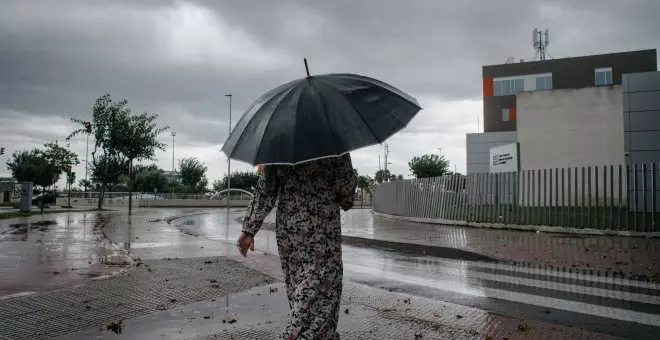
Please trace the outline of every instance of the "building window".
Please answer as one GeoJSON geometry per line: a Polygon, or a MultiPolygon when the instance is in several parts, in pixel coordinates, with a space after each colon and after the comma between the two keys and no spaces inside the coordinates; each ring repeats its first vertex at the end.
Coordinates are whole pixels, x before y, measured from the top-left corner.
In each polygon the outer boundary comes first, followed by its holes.
{"type": "Polygon", "coordinates": [[[501,110],[502,116],[502,121],[506,122],[511,120],[510,119],[509,108],[504,108],[501,110]]]}
{"type": "Polygon", "coordinates": [[[536,77],[536,90],[551,90],[552,88],[552,74],[548,76],[536,77]]]}
{"type": "Polygon", "coordinates": [[[524,79],[512,79],[493,81],[493,96],[501,96],[514,95],[520,92],[524,91],[524,79]]]}
{"type": "Polygon", "coordinates": [[[606,68],[600,68],[595,70],[595,85],[598,86],[611,85],[612,83],[612,69],[613,68],[610,67],[606,68]]]}

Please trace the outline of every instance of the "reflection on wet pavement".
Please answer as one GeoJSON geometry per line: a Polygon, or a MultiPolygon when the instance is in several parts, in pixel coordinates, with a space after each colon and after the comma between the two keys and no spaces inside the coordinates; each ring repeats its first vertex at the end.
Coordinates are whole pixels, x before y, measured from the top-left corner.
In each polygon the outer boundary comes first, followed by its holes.
{"type": "MultiPolygon", "coordinates": [[[[345,245],[343,249],[344,255],[345,276],[348,280],[369,285],[478,308],[515,318],[528,319],[574,327],[578,327],[597,332],[641,339],[653,339],[660,330],[660,284],[626,279],[619,277],[593,275],[577,269],[546,269],[539,266],[519,266],[506,263],[494,263],[453,260],[428,256],[418,256],[386,249],[367,247],[354,247],[345,245]]],[[[222,213],[202,216],[188,217],[173,222],[186,233],[207,239],[230,243],[239,235],[241,226],[230,217],[229,228],[222,228],[227,222],[227,216],[222,213]]],[[[277,254],[274,232],[261,229],[256,240],[256,250],[277,254]]]]}
{"type": "Polygon", "coordinates": [[[109,215],[95,212],[78,212],[46,215],[0,221],[0,295],[57,287],[87,278],[109,274],[130,263],[121,250],[103,238],[102,228],[108,221],[109,215]]]}
{"type": "Polygon", "coordinates": [[[457,248],[501,259],[541,264],[554,267],[585,268],[592,270],[608,271],[631,277],[655,277],[655,281],[660,281],[660,238],[597,236],[531,232],[484,228],[470,228],[453,226],[417,223],[401,221],[375,216],[368,210],[352,210],[342,216],[342,235],[444,247],[457,248]]]}
{"type": "MultiPolygon", "coordinates": [[[[379,248],[343,246],[346,280],[371,286],[476,308],[516,319],[523,319],[581,328],[595,332],[636,339],[653,339],[660,330],[660,284],[630,280],[616,276],[592,275],[577,269],[562,270],[498,263],[452,260],[379,248]]],[[[0,295],[50,288],[115,271],[130,260],[124,254],[140,259],[184,258],[237,255],[234,243],[240,233],[241,225],[235,221],[244,213],[238,209],[229,215],[221,211],[149,209],[136,211],[130,216],[124,213],[74,213],[0,222],[0,295]],[[176,214],[185,216],[171,219],[176,214]]],[[[264,229],[256,236],[256,248],[259,253],[278,254],[274,232],[264,229]]],[[[452,230],[441,242],[470,245],[469,237],[452,236],[452,230]]],[[[368,220],[367,213],[344,214],[344,218],[368,220]]]]}

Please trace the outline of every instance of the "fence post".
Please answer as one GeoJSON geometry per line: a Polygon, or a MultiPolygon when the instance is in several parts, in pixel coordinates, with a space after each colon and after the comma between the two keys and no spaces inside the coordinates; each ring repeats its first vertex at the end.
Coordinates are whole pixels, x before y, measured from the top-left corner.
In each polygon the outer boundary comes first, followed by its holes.
{"type": "Polygon", "coordinates": [[[642,190],[643,188],[642,194],[643,206],[642,227],[643,231],[647,231],[647,206],[648,202],[647,197],[647,164],[645,163],[643,164],[642,165],[642,190]]]}
{"type": "Polygon", "coordinates": [[[656,192],[657,188],[656,187],[656,181],[657,163],[653,161],[651,172],[652,170],[651,183],[651,197],[652,205],[651,226],[651,230],[649,231],[656,231],[656,215],[658,208],[657,210],[656,192]]]}
{"type": "Polygon", "coordinates": [[[599,170],[598,172],[599,167],[598,166],[594,166],[594,177],[595,191],[594,198],[595,202],[594,209],[595,209],[594,214],[594,220],[593,227],[595,228],[599,228],[600,226],[599,215],[600,210],[599,207],[599,170]]]}
{"type": "Polygon", "coordinates": [[[615,195],[614,190],[614,183],[613,179],[614,175],[614,166],[610,164],[609,169],[610,167],[609,176],[610,195],[609,214],[609,223],[608,227],[609,229],[613,229],[613,222],[614,218],[613,211],[615,203],[614,199],[615,195]]]}
{"type": "Polygon", "coordinates": [[[567,218],[566,213],[567,209],[566,202],[566,195],[565,197],[566,191],[565,170],[565,168],[561,168],[561,225],[566,227],[567,223],[567,218]]]}
{"type": "Polygon", "coordinates": [[[638,231],[638,219],[637,212],[639,204],[638,200],[639,198],[638,173],[638,168],[636,163],[634,164],[633,165],[633,183],[634,193],[633,197],[634,197],[633,220],[633,225],[634,231],[638,231]]]}

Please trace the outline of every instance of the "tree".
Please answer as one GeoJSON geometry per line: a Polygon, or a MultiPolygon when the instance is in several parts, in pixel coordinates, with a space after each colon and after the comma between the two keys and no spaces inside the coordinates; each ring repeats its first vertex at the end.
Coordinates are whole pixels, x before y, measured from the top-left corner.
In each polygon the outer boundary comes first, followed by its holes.
{"type": "Polygon", "coordinates": [[[371,189],[375,180],[366,175],[359,175],[358,177],[358,181],[357,186],[360,190],[362,201],[364,201],[364,194],[365,192],[369,194],[371,194],[371,189]]]}
{"type": "Polygon", "coordinates": [[[91,188],[92,186],[92,182],[87,179],[81,179],[80,181],[79,179],[78,185],[83,188],[84,188],[85,191],[87,191],[87,188],[91,188]]]}
{"type": "MultiPolygon", "coordinates": [[[[7,163],[7,167],[15,178],[20,182],[32,182],[34,186],[41,186],[44,193],[45,188],[52,185],[58,181],[62,172],[70,172],[72,166],[79,163],[77,155],[65,148],[60,146],[56,143],[46,143],[44,149],[35,149],[28,151],[24,151],[14,152],[11,159],[7,163]]],[[[40,206],[43,212],[43,204],[40,206]]]]}
{"type": "Polygon", "coordinates": [[[179,173],[181,178],[181,182],[187,189],[188,193],[204,193],[208,184],[208,181],[205,175],[208,168],[199,160],[193,157],[179,159],[179,173]]]}
{"type": "Polygon", "coordinates": [[[413,175],[417,178],[437,177],[449,174],[449,163],[443,155],[429,154],[414,157],[408,164],[413,175]]]}
{"type": "Polygon", "coordinates": [[[152,192],[154,191],[164,193],[167,189],[168,180],[162,170],[155,164],[152,164],[147,166],[137,166],[133,167],[132,178],[136,190],[142,192],[152,192]]]}
{"type": "Polygon", "coordinates": [[[109,191],[120,183],[123,176],[128,173],[128,162],[124,159],[103,154],[99,156],[94,156],[94,161],[90,170],[91,172],[91,177],[93,181],[100,184],[100,194],[98,208],[101,209],[105,191],[109,191]]]}
{"type": "MultiPolygon", "coordinates": [[[[72,132],[67,138],[68,140],[80,134],[93,133],[94,141],[91,166],[100,185],[99,210],[102,206],[105,192],[108,188],[117,184],[118,176],[129,174],[130,166],[134,160],[150,159],[154,157],[156,149],[164,149],[166,144],[156,141],[157,136],[162,132],[168,129],[168,127],[159,128],[156,124],[157,115],[151,115],[144,113],[133,116],[126,100],[114,102],[108,93],[96,99],[92,109],[92,125],[87,125],[83,120],[75,118],[70,119],[75,123],[79,124],[83,123],[82,127],[72,132]]],[[[132,195],[129,195],[129,210],[132,206],[132,195]]]]}
{"type": "MultiPolygon", "coordinates": [[[[231,174],[230,180],[231,188],[234,189],[240,189],[245,190],[253,193],[255,189],[260,176],[257,171],[236,171],[231,174]]],[[[225,175],[222,180],[218,180],[214,181],[212,187],[215,192],[219,192],[227,188],[227,176],[225,175]]]]}
{"type": "Polygon", "coordinates": [[[398,180],[403,180],[403,175],[400,174],[398,175],[391,173],[389,169],[385,169],[387,170],[378,170],[375,175],[374,179],[376,183],[380,183],[398,180]]]}
{"type": "Polygon", "coordinates": [[[54,182],[55,182],[59,179],[59,175],[63,173],[70,173],[72,166],[76,165],[80,163],[77,155],[66,148],[61,146],[56,142],[54,143],[47,143],[43,146],[45,147],[41,152],[46,161],[57,173],[57,177],[54,182]]]}
{"type": "MultiPolygon", "coordinates": [[[[133,161],[148,160],[154,159],[156,149],[164,151],[167,145],[157,140],[158,136],[163,132],[169,129],[169,126],[159,127],[156,123],[157,115],[144,112],[138,115],[131,115],[131,110],[127,107],[124,111],[126,115],[124,123],[124,129],[125,133],[120,134],[120,142],[118,148],[119,152],[126,156],[129,166],[129,171],[131,170],[133,161]]],[[[129,199],[128,206],[130,212],[132,209],[132,176],[129,176],[128,183],[129,199]]]]}

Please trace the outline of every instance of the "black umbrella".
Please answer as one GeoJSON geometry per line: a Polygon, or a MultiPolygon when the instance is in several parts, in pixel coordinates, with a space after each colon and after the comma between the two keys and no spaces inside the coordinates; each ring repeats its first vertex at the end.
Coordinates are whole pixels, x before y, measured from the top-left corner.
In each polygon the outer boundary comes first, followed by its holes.
{"type": "Polygon", "coordinates": [[[259,97],[244,113],[224,144],[222,150],[228,157],[254,165],[259,164],[296,164],[311,160],[341,155],[359,148],[381,143],[406,126],[421,108],[415,99],[392,86],[378,80],[354,74],[331,74],[310,76],[307,69],[307,77],[284,84],[259,97]]]}

